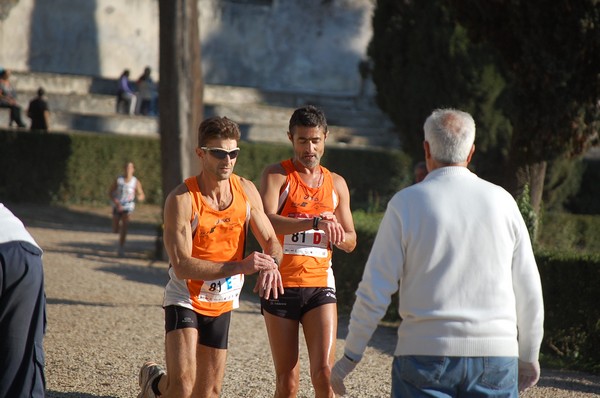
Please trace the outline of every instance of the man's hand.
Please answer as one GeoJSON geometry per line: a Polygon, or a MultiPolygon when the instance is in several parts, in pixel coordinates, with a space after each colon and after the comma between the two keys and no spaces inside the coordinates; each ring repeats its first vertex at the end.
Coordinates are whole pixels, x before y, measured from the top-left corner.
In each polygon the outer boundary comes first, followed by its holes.
{"type": "Polygon", "coordinates": [[[351,360],[345,355],[336,362],[332,370],[330,379],[331,385],[335,394],[341,396],[346,395],[346,389],[344,383],[344,379],[349,373],[353,371],[357,363],[351,360]]]}
{"type": "Polygon", "coordinates": [[[256,251],[253,252],[241,261],[241,273],[248,275],[261,271],[273,270],[277,270],[278,266],[270,255],[262,253],[256,251]]]}
{"type": "Polygon", "coordinates": [[[531,363],[518,360],[518,387],[519,393],[533,386],[538,382],[540,375],[540,366],[538,361],[531,363]]]}
{"type": "Polygon", "coordinates": [[[257,292],[261,298],[269,299],[271,296],[275,299],[277,299],[279,294],[284,294],[284,290],[282,280],[280,273],[278,269],[261,271],[260,272],[256,284],[253,290],[255,293],[257,292]]]}
{"type": "Polygon", "coordinates": [[[333,212],[322,212],[320,215],[320,217],[324,220],[328,221],[332,221],[337,222],[337,219],[333,212]]]}
{"type": "Polygon", "coordinates": [[[344,242],[345,238],[345,233],[344,229],[341,224],[333,219],[329,220],[331,219],[322,218],[319,224],[319,229],[324,231],[328,237],[330,242],[337,246],[338,245],[344,242]]]}

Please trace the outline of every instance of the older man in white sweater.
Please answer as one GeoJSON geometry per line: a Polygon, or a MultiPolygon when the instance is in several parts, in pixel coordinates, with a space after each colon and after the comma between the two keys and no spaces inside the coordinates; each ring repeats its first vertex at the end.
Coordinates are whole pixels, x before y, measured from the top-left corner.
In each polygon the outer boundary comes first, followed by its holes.
{"type": "Polygon", "coordinates": [[[429,173],[423,181],[400,191],[390,201],[378,232],[356,294],[343,356],[332,370],[332,385],[336,394],[345,395],[343,380],[361,359],[368,342],[390,303],[392,294],[399,289],[399,315],[403,319],[398,329],[398,340],[392,367],[392,397],[518,397],[518,391],[534,385],[539,378],[538,356],[543,334],[543,305],[541,283],[527,228],[512,196],[502,188],[480,179],[466,168],[474,152],[475,124],[470,114],[452,109],[441,109],[433,112],[425,122],[424,150],[429,173]]]}

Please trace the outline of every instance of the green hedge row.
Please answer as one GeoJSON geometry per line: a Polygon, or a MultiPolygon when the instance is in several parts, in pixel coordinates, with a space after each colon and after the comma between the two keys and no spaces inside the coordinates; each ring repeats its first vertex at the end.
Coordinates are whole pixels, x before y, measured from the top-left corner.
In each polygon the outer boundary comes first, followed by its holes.
{"type": "MultiPolygon", "coordinates": [[[[102,134],[53,134],[5,130],[0,130],[0,199],[16,202],[45,203],[107,203],[107,190],[116,176],[121,173],[125,161],[133,161],[136,166],[136,176],[142,181],[148,204],[158,204],[162,203],[160,149],[158,139],[102,134]]],[[[365,208],[372,211],[380,210],[397,190],[411,183],[412,173],[409,157],[398,151],[347,149],[328,147],[323,160],[324,165],[345,177],[349,186],[353,208],[365,208]]],[[[258,185],[263,168],[267,165],[292,156],[291,145],[271,145],[240,142],[241,154],[236,165],[235,173],[252,180],[258,185]]]]}
{"type": "Polygon", "coordinates": [[[142,182],[149,203],[162,203],[160,163],[158,141],[145,138],[92,134],[54,134],[0,130],[0,199],[15,202],[40,203],[89,203],[93,204],[108,203],[108,189],[116,177],[123,172],[123,167],[126,161],[134,161],[136,165],[136,174],[142,182]]]}
{"type": "Polygon", "coordinates": [[[585,254],[600,253],[600,216],[596,215],[589,215],[573,214],[561,212],[548,212],[543,214],[541,219],[536,249],[543,250],[551,250],[554,252],[559,252],[585,254]]]}
{"type": "Polygon", "coordinates": [[[543,359],[549,363],[557,362],[562,366],[591,371],[595,373],[600,373],[600,307],[598,303],[598,288],[600,284],[600,254],[589,255],[563,254],[545,252],[536,254],[542,281],[545,309],[545,334],[542,349],[543,359]]]}
{"type": "MultiPolygon", "coordinates": [[[[545,324],[545,334],[542,350],[542,361],[547,365],[577,369],[600,373],[600,306],[598,306],[598,286],[600,286],[600,253],[590,254],[558,254],[546,251],[535,254],[542,281],[546,315],[545,324]]],[[[354,294],[362,277],[362,273],[372,245],[382,214],[367,214],[355,211],[354,216],[358,239],[358,244],[354,252],[349,254],[336,250],[333,256],[334,271],[338,293],[340,314],[348,315],[355,298],[354,294]]],[[[390,322],[398,322],[397,307],[397,295],[395,295],[384,319],[390,322]]],[[[563,217],[557,217],[549,220],[546,224],[552,231],[564,222],[563,217]]],[[[600,216],[587,216],[587,226],[600,225],[600,216]]],[[[586,235],[591,236],[597,235],[598,229],[588,229],[586,235]]],[[[583,252],[593,252],[585,247],[580,247],[583,252]]],[[[575,235],[580,236],[581,232],[575,235]]]]}
{"type": "MultiPolygon", "coordinates": [[[[136,163],[136,174],[143,183],[148,203],[161,204],[159,143],[156,139],[107,135],[85,134],[49,134],[0,130],[0,201],[39,203],[107,203],[107,189],[117,174],[121,172],[124,162],[130,160],[136,163]]],[[[537,255],[544,290],[546,317],[543,359],[547,361],[558,360],[561,365],[598,372],[600,365],[600,314],[597,304],[597,288],[600,284],[599,225],[600,217],[549,213],[544,215],[537,255]],[[584,254],[550,254],[540,251],[545,247],[584,254]]],[[[351,255],[338,250],[334,253],[334,271],[337,283],[340,314],[348,314],[354,300],[354,293],[358,284],[382,215],[380,212],[394,192],[411,183],[412,173],[409,158],[398,151],[375,151],[333,148],[328,148],[323,161],[324,165],[345,177],[351,191],[352,209],[363,209],[353,212],[359,241],[356,249],[351,255]]],[[[254,144],[241,142],[242,153],[236,166],[236,172],[258,183],[262,170],[266,165],[291,156],[291,146],[254,144]]],[[[387,320],[397,321],[395,298],[388,311],[387,320]]],[[[246,285],[251,288],[253,284],[251,279],[246,285]]]]}
{"type": "MultiPolygon", "coordinates": [[[[571,368],[600,374],[600,306],[598,306],[598,286],[600,286],[600,253],[590,254],[559,254],[547,251],[539,251],[536,256],[542,282],[545,310],[545,331],[541,359],[544,366],[571,368]]],[[[368,214],[359,210],[353,213],[358,239],[357,248],[350,254],[336,249],[333,255],[333,268],[336,280],[339,314],[348,317],[355,298],[355,292],[361,279],[365,265],[383,213],[368,214]]],[[[397,311],[397,295],[395,293],[384,320],[393,324],[399,322],[397,311]]],[[[590,225],[600,223],[600,216],[588,216],[590,225]]],[[[255,279],[251,277],[246,286],[252,289],[255,279]]],[[[561,222],[562,218],[554,218],[546,223],[561,222]]],[[[252,239],[251,250],[256,250],[258,246],[252,239]]]]}

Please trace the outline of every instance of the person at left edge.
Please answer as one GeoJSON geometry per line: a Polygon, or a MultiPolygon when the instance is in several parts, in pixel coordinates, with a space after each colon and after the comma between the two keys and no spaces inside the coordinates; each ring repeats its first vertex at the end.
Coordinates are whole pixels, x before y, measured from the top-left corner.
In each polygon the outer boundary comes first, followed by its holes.
{"type": "Polygon", "coordinates": [[[255,289],[261,297],[277,296],[284,292],[277,264],[282,258],[282,248],[266,215],[258,191],[252,182],[233,173],[239,152],[240,129],[236,123],[225,117],[212,117],[202,122],[199,128],[197,154],[200,160],[202,171],[174,189],[166,199],[164,213],[164,243],[170,259],[169,275],[170,279],[166,287],[164,299],[166,338],[166,371],[156,363],[146,362],[140,371],[140,398],[153,398],[159,396],[164,398],[219,397],[225,369],[231,311],[238,307],[239,297],[245,274],[259,273],[255,289]],[[248,224],[264,252],[254,252],[243,258],[248,224]]]}
{"type": "Polygon", "coordinates": [[[42,259],[42,250],[20,220],[0,202],[0,398],[45,398],[44,353],[43,342],[46,326],[46,300],[44,288],[44,275],[42,259]]]}

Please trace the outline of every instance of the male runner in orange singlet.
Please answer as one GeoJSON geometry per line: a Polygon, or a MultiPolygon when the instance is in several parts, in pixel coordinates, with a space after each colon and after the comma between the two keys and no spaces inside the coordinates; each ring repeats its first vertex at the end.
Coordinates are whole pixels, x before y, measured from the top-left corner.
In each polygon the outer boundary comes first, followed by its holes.
{"type": "Polygon", "coordinates": [[[244,274],[260,272],[256,286],[260,296],[266,298],[277,297],[283,290],[277,264],[282,259],[282,250],[274,231],[264,211],[259,193],[252,182],[232,173],[239,151],[240,130],[237,124],[226,118],[214,117],[206,120],[199,126],[197,154],[202,164],[201,174],[187,179],[170,193],[166,200],[164,212],[164,243],[170,259],[169,281],[166,287],[164,299],[166,339],[166,362],[168,374],[156,363],[146,362],[140,371],[140,398],[188,398],[219,397],[225,368],[231,310],[237,307],[244,274]],[[254,252],[243,259],[247,224],[265,253],[254,252]]]}
{"type": "Polygon", "coordinates": [[[295,111],[290,119],[288,136],[293,146],[294,158],[267,167],[263,173],[260,190],[265,210],[283,246],[284,254],[280,269],[285,292],[277,297],[262,297],[261,305],[269,338],[276,374],[275,398],[295,397],[298,391],[299,373],[299,325],[302,324],[309,355],[311,380],[317,397],[333,397],[333,391],[330,386],[330,374],[335,356],[335,345],[337,329],[337,310],[334,280],[331,261],[333,246],[350,253],[356,247],[356,236],[350,206],[350,197],[347,185],[343,178],[320,165],[328,133],[326,118],[322,111],[313,106],[306,106],[295,111]]]}

